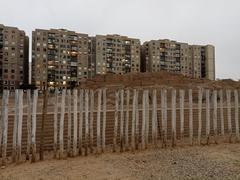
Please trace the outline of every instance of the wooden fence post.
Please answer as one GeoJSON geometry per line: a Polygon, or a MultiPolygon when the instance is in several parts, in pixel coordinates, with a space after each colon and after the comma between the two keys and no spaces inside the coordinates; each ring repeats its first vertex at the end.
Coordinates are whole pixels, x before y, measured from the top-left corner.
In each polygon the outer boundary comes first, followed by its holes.
{"type": "Polygon", "coordinates": [[[70,157],[72,153],[72,143],[71,145],[72,141],[72,111],[71,113],[72,109],[71,104],[72,103],[71,90],[69,90],[71,89],[67,90],[67,101],[68,117],[68,134],[67,138],[68,136],[67,141],[67,155],[70,157]]]}
{"type": "Polygon", "coordinates": [[[22,128],[23,112],[23,90],[19,90],[19,112],[18,127],[17,142],[17,160],[20,161],[21,161],[21,151],[22,145],[21,147],[22,143],[22,128]]]}
{"type": "Polygon", "coordinates": [[[83,99],[84,95],[84,90],[82,89],[80,89],[80,93],[79,102],[80,103],[79,108],[79,155],[82,155],[83,137],[82,139],[83,131],[83,111],[84,97],[83,99]]]}
{"type": "Polygon", "coordinates": [[[105,141],[106,127],[106,119],[107,103],[107,98],[106,91],[107,91],[105,87],[103,90],[103,118],[102,133],[102,152],[106,151],[105,150],[105,143],[106,145],[105,141]]]}
{"type": "Polygon", "coordinates": [[[224,116],[223,101],[223,90],[221,90],[219,91],[220,101],[220,114],[221,128],[221,135],[224,136],[224,116]]]}
{"type": "Polygon", "coordinates": [[[94,101],[94,91],[92,88],[90,91],[90,120],[89,124],[90,136],[90,145],[89,143],[90,149],[90,153],[93,153],[93,129],[94,113],[94,104],[95,106],[94,101]]]}
{"type": "Polygon", "coordinates": [[[27,147],[26,156],[26,160],[29,160],[30,156],[31,140],[31,115],[32,101],[31,94],[31,90],[29,90],[31,89],[27,90],[27,108],[28,106],[27,111],[27,147]]]}
{"type": "Polygon", "coordinates": [[[146,141],[145,139],[146,144],[146,148],[148,148],[149,134],[149,91],[150,90],[146,89],[146,96],[145,94],[146,101],[145,99],[146,107],[146,141]]]}
{"type": "Polygon", "coordinates": [[[136,90],[136,101],[135,105],[136,117],[136,127],[135,131],[136,137],[135,144],[136,142],[136,148],[138,151],[139,147],[139,108],[138,104],[139,92],[140,91],[136,90]]]}
{"type": "Polygon", "coordinates": [[[124,146],[124,141],[123,143],[124,139],[123,140],[124,132],[124,128],[123,130],[124,122],[124,89],[121,89],[120,92],[120,99],[121,97],[120,102],[120,152],[123,152],[124,146]]]}
{"type": "Polygon", "coordinates": [[[48,82],[47,84],[44,88],[44,95],[43,100],[42,115],[41,127],[40,140],[40,160],[44,160],[44,147],[45,131],[45,122],[47,117],[47,113],[48,99],[48,82]]]}
{"type": "Polygon", "coordinates": [[[167,91],[166,89],[162,89],[161,92],[161,108],[162,124],[162,147],[166,147],[167,145],[167,91]]]}
{"type": "Polygon", "coordinates": [[[210,96],[209,98],[210,94],[209,89],[207,89],[206,92],[206,132],[207,144],[209,144],[210,136],[210,98],[209,100],[210,96]]]}
{"type": "Polygon", "coordinates": [[[176,89],[172,89],[172,147],[175,147],[176,145],[176,89]]]}
{"type": "Polygon", "coordinates": [[[61,114],[60,121],[59,136],[60,149],[59,158],[62,159],[64,154],[64,135],[63,137],[64,133],[63,135],[64,131],[64,124],[65,108],[65,101],[66,93],[66,89],[63,89],[62,92],[61,107],[61,114]]]}
{"type": "Polygon", "coordinates": [[[0,117],[1,115],[0,120],[0,154],[2,154],[2,142],[3,130],[3,126],[2,128],[3,124],[3,100],[1,103],[1,112],[0,117]]]}
{"type": "Polygon", "coordinates": [[[232,141],[232,129],[231,114],[231,90],[227,90],[226,92],[227,100],[227,110],[228,122],[228,126],[229,140],[230,144],[232,141]]]}
{"type": "Polygon", "coordinates": [[[127,151],[129,148],[129,141],[128,143],[129,139],[128,135],[129,133],[129,110],[130,96],[130,91],[128,88],[126,91],[127,95],[126,104],[126,116],[125,131],[125,146],[127,151]]]}
{"type": "Polygon", "coordinates": [[[54,147],[53,145],[54,153],[54,158],[58,157],[57,156],[57,139],[58,135],[57,137],[58,133],[58,93],[59,93],[57,88],[55,88],[55,99],[54,114],[54,147]]]}
{"type": "Polygon", "coordinates": [[[7,147],[8,131],[8,113],[9,97],[9,90],[3,90],[3,99],[2,106],[3,110],[2,115],[2,129],[3,137],[2,135],[3,140],[1,141],[3,141],[2,150],[2,166],[6,166],[7,160],[7,147]]]}
{"type": "Polygon", "coordinates": [[[136,91],[138,90],[134,89],[133,91],[133,95],[132,108],[132,122],[131,137],[131,148],[133,152],[135,149],[135,135],[136,119],[136,91]]]}
{"type": "Polygon", "coordinates": [[[12,157],[12,161],[15,162],[16,160],[16,156],[17,148],[16,150],[17,140],[17,130],[19,115],[19,109],[18,109],[19,107],[18,102],[19,104],[18,95],[19,97],[18,92],[19,92],[17,88],[15,91],[15,113],[14,120],[13,135],[13,146],[12,157]]]}
{"type": "Polygon", "coordinates": [[[155,148],[157,145],[157,90],[155,89],[153,89],[153,93],[152,104],[153,109],[152,107],[152,143],[153,141],[155,148]]]}
{"type": "Polygon", "coordinates": [[[146,137],[146,90],[143,90],[142,99],[142,135],[141,133],[142,137],[141,135],[142,140],[141,141],[142,149],[145,149],[146,145],[145,146],[146,141],[145,143],[146,137]]]}
{"type": "Polygon", "coordinates": [[[36,115],[37,111],[38,97],[38,90],[34,90],[33,99],[32,115],[32,127],[31,134],[32,132],[31,139],[31,145],[32,157],[31,162],[35,162],[36,160],[36,115]]]}
{"type": "Polygon", "coordinates": [[[120,91],[116,90],[115,95],[115,115],[114,130],[113,145],[113,152],[116,152],[117,136],[118,128],[118,116],[119,100],[119,92],[120,91]]]}
{"type": "Polygon", "coordinates": [[[192,94],[192,89],[189,89],[189,133],[190,141],[190,145],[193,145],[193,109],[192,94]]]}
{"type": "Polygon", "coordinates": [[[239,141],[239,100],[238,96],[239,98],[238,94],[238,90],[235,89],[234,91],[235,103],[235,125],[236,131],[235,129],[236,135],[236,139],[238,143],[239,141]]]}
{"type": "Polygon", "coordinates": [[[199,88],[198,93],[198,142],[199,146],[201,144],[201,140],[202,126],[202,105],[203,89],[201,88],[199,88]]]}
{"type": "Polygon", "coordinates": [[[101,142],[101,107],[102,101],[101,103],[102,95],[102,89],[98,89],[98,101],[97,116],[97,153],[100,153],[101,149],[100,150],[101,142]]]}
{"type": "Polygon", "coordinates": [[[214,90],[213,93],[213,107],[214,105],[213,112],[213,127],[214,133],[215,143],[217,143],[218,130],[217,129],[217,90],[214,90]]]}
{"type": "Polygon", "coordinates": [[[89,141],[88,143],[89,139],[89,91],[87,88],[85,91],[85,156],[89,155],[88,154],[88,149],[89,141]]]}
{"type": "Polygon", "coordinates": [[[184,98],[185,94],[185,91],[183,90],[179,90],[180,100],[179,98],[180,104],[180,138],[183,139],[184,137],[184,106],[185,96],[184,98]]]}
{"type": "Polygon", "coordinates": [[[77,139],[78,141],[77,137],[78,123],[77,111],[78,107],[77,108],[78,102],[78,91],[79,90],[75,89],[73,91],[73,112],[74,110],[73,115],[73,126],[74,124],[73,131],[73,156],[76,156],[77,154],[77,139]]]}

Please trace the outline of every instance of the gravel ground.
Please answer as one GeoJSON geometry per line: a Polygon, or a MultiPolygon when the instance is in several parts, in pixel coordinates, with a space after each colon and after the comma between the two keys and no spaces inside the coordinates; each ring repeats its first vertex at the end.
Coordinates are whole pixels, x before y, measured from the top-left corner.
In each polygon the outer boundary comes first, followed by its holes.
{"type": "Polygon", "coordinates": [[[172,149],[152,149],[135,153],[127,152],[122,154],[118,153],[109,153],[96,156],[69,158],[66,160],[47,160],[43,162],[39,162],[34,164],[26,163],[18,165],[9,165],[6,169],[0,169],[0,179],[3,180],[62,180],[83,179],[141,179],[145,180],[150,179],[226,179],[240,179],[240,144],[222,144],[220,145],[186,147],[179,147],[172,149]]]}

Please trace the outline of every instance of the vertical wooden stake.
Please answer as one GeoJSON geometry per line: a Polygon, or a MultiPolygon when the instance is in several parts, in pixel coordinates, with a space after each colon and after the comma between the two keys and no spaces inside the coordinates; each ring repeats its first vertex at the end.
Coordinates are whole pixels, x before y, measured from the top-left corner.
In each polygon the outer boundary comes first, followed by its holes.
{"type": "Polygon", "coordinates": [[[142,137],[141,135],[142,140],[141,141],[142,145],[142,149],[145,149],[146,145],[145,147],[146,133],[146,90],[143,90],[142,101],[142,135],[141,133],[142,137]]]}
{"type": "Polygon", "coordinates": [[[90,135],[90,145],[89,143],[90,149],[90,153],[93,153],[93,129],[94,113],[94,91],[92,88],[90,91],[90,121],[89,125],[90,135]]]}
{"type": "Polygon", "coordinates": [[[223,101],[223,90],[221,90],[219,91],[220,101],[220,114],[221,128],[221,135],[224,136],[224,116],[223,101]]]}
{"type": "Polygon", "coordinates": [[[175,147],[176,145],[176,89],[172,89],[172,147],[175,147]]]}
{"type": "Polygon", "coordinates": [[[129,141],[128,143],[129,139],[128,135],[129,133],[129,126],[128,128],[129,124],[129,109],[130,95],[130,91],[128,88],[126,91],[127,95],[126,106],[126,116],[125,131],[125,146],[127,151],[129,148],[129,141]]]}
{"type": "Polygon", "coordinates": [[[64,131],[64,124],[65,108],[65,101],[66,93],[66,89],[63,89],[62,92],[61,107],[61,111],[60,124],[59,135],[60,151],[59,158],[62,159],[64,154],[64,133],[63,135],[64,131]]]}
{"type": "Polygon", "coordinates": [[[138,106],[139,108],[138,103],[139,92],[140,91],[136,90],[136,102],[135,107],[136,105],[135,109],[136,107],[136,141],[135,139],[136,144],[136,148],[138,151],[139,147],[139,139],[140,141],[139,137],[140,139],[139,134],[139,130],[140,132],[139,128],[140,130],[139,125],[139,110],[138,106]]]}
{"type": "Polygon", "coordinates": [[[79,102],[80,103],[79,108],[79,155],[83,155],[82,154],[83,139],[82,141],[83,137],[82,139],[83,131],[83,108],[84,100],[83,98],[84,94],[84,90],[82,89],[80,89],[80,93],[79,102]]]}
{"type": "Polygon", "coordinates": [[[54,158],[58,157],[57,156],[57,139],[58,135],[57,137],[58,133],[58,93],[59,93],[57,88],[55,88],[55,99],[54,114],[54,147],[53,145],[54,153],[54,158]]]}
{"type": "Polygon", "coordinates": [[[89,155],[88,154],[88,150],[89,138],[89,91],[87,88],[85,91],[85,156],[89,155]]]}
{"type": "Polygon", "coordinates": [[[180,100],[180,138],[183,139],[184,137],[184,103],[185,99],[184,95],[185,97],[185,92],[184,90],[180,90],[179,93],[180,97],[179,102],[180,100]]]}
{"type": "Polygon", "coordinates": [[[157,90],[155,89],[153,89],[153,93],[152,106],[153,107],[152,110],[152,141],[155,147],[157,146],[157,90]]]}
{"type": "Polygon", "coordinates": [[[227,100],[227,111],[228,123],[228,127],[229,141],[231,144],[232,140],[232,126],[231,111],[231,90],[227,90],[226,92],[227,100]]]}
{"type": "Polygon", "coordinates": [[[238,94],[238,90],[234,90],[235,104],[235,125],[236,131],[235,129],[236,135],[236,139],[238,143],[239,141],[239,101],[238,94]]]}
{"type": "Polygon", "coordinates": [[[40,142],[40,160],[44,160],[44,146],[45,130],[45,123],[47,115],[48,98],[48,82],[47,85],[43,88],[45,88],[44,91],[43,105],[42,112],[42,118],[41,127],[40,142]]]}
{"type": "Polygon", "coordinates": [[[119,100],[119,92],[120,91],[116,90],[115,95],[115,115],[114,130],[113,145],[113,152],[116,152],[117,139],[118,125],[118,116],[119,100]]]}
{"type": "Polygon", "coordinates": [[[136,89],[133,90],[133,94],[132,109],[132,122],[131,137],[131,148],[133,152],[135,149],[135,135],[136,119],[136,89]]]}
{"type": "Polygon", "coordinates": [[[21,161],[21,157],[22,141],[22,128],[23,112],[23,90],[19,90],[19,112],[18,127],[17,142],[17,160],[20,161],[21,161]]]}
{"type": "Polygon", "coordinates": [[[9,90],[3,90],[3,99],[2,106],[3,110],[2,115],[2,129],[3,137],[2,135],[3,139],[2,152],[2,165],[5,166],[6,166],[7,160],[7,147],[8,131],[8,113],[9,97],[9,90]]]}
{"type": "Polygon", "coordinates": [[[161,103],[162,109],[161,107],[162,113],[162,144],[163,142],[162,147],[166,147],[167,145],[167,91],[166,89],[162,89],[161,94],[161,103]]]}
{"type": "Polygon", "coordinates": [[[73,126],[74,124],[73,129],[73,156],[77,156],[77,135],[78,123],[77,112],[78,106],[77,108],[78,100],[78,91],[79,90],[75,89],[73,91],[73,126]]]}
{"type": "Polygon", "coordinates": [[[3,129],[3,101],[0,103],[2,104],[0,118],[0,154],[2,154],[2,143],[3,129]]]}
{"type": "Polygon", "coordinates": [[[215,89],[213,92],[213,107],[214,105],[213,112],[213,125],[214,135],[215,143],[217,143],[218,130],[217,129],[217,92],[215,89]]]}
{"type": "Polygon", "coordinates": [[[208,88],[206,91],[206,132],[207,144],[209,144],[210,136],[210,92],[208,88]]]}
{"type": "Polygon", "coordinates": [[[67,103],[68,113],[68,134],[67,138],[68,136],[67,140],[68,138],[67,143],[67,155],[70,157],[72,153],[71,142],[72,144],[72,130],[71,132],[72,128],[72,115],[71,110],[72,112],[71,103],[72,99],[71,94],[71,90],[69,90],[71,89],[67,90],[67,101],[68,105],[67,103]]]}
{"type": "Polygon", "coordinates": [[[147,88],[145,97],[146,101],[145,99],[146,107],[146,137],[145,135],[146,139],[145,141],[146,143],[146,149],[148,147],[149,133],[149,91],[147,88]]]}
{"type": "Polygon", "coordinates": [[[31,162],[35,162],[36,160],[36,115],[37,111],[38,97],[38,90],[34,90],[33,99],[32,115],[32,125],[31,134],[32,132],[31,139],[31,145],[32,157],[31,162]]]}
{"type": "Polygon", "coordinates": [[[201,88],[199,88],[198,93],[198,142],[199,146],[201,144],[201,140],[202,126],[202,105],[203,89],[201,88]]]}
{"type": "Polygon", "coordinates": [[[16,151],[17,139],[17,130],[19,114],[19,109],[18,109],[19,107],[18,102],[19,104],[18,95],[19,97],[18,92],[19,92],[17,88],[15,91],[15,113],[14,120],[13,135],[13,148],[12,157],[12,161],[15,162],[16,160],[16,155],[17,149],[16,151]]]}
{"type": "Polygon", "coordinates": [[[104,88],[103,91],[103,117],[102,132],[102,152],[106,151],[105,150],[105,143],[106,145],[105,141],[106,127],[106,114],[107,108],[106,110],[107,106],[107,101],[106,88],[104,88]]]}
{"type": "Polygon", "coordinates": [[[124,139],[123,140],[124,133],[123,135],[124,131],[123,127],[124,125],[124,91],[122,88],[120,91],[120,99],[121,97],[120,102],[120,152],[123,152],[124,146],[124,141],[123,143],[124,139]]]}
{"type": "Polygon", "coordinates": [[[31,90],[27,90],[27,108],[28,106],[27,111],[27,147],[26,156],[26,160],[29,160],[30,156],[31,140],[31,111],[32,105],[31,100],[32,102],[31,97],[31,90]]]}
{"type": "Polygon", "coordinates": [[[99,89],[98,92],[98,100],[97,115],[97,153],[100,153],[101,149],[100,150],[101,142],[101,107],[102,101],[101,103],[102,95],[102,89],[99,89]]]}
{"type": "Polygon", "coordinates": [[[193,107],[192,96],[192,89],[189,89],[189,133],[190,141],[190,145],[193,145],[193,111],[192,107],[193,109],[192,105],[193,107]]]}

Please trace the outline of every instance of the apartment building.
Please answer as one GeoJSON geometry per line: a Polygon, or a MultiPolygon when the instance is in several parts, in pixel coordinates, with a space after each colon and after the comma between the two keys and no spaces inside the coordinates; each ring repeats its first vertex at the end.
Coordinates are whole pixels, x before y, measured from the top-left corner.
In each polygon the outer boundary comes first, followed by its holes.
{"type": "Polygon", "coordinates": [[[17,88],[19,88],[20,85],[24,84],[28,84],[28,58],[29,40],[24,31],[18,29],[18,28],[14,27],[10,27],[0,24],[0,90],[5,89],[13,90],[17,88]]]}
{"type": "Polygon", "coordinates": [[[96,64],[96,74],[107,74],[105,73],[123,74],[133,72],[140,72],[140,61],[141,63],[140,56],[140,51],[141,47],[139,39],[130,38],[126,36],[114,35],[95,35],[97,36],[93,38],[94,40],[94,54],[93,56],[95,60],[96,64]]]}
{"type": "Polygon", "coordinates": [[[48,83],[48,87],[57,87],[61,88],[66,87],[70,87],[78,85],[83,79],[95,76],[95,65],[92,54],[93,49],[92,44],[92,39],[87,34],[77,33],[76,32],[63,29],[51,29],[49,30],[37,29],[32,32],[32,81],[39,89],[43,89],[48,83]]]}
{"type": "Polygon", "coordinates": [[[215,51],[214,46],[210,45],[203,46],[197,45],[190,45],[186,43],[182,43],[165,39],[163,40],[153,40],[146,42],[142,45],[141,51],[142,63],[142,71],[153,72],[157,72],[163,70],[170,72],[176,73],[180,73],[188,77],[197,78],[204,78],[212,80],[216,79],[215,78],[215,51]]]}

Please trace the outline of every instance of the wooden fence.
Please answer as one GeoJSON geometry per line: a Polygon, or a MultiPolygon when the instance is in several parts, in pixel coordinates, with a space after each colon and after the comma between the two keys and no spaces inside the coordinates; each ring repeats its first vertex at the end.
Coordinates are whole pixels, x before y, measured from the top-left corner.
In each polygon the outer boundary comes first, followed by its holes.
{"type": "Polygon", "coordinates": [[[134,151],[148,148],[149,146],[160,147],[174,146],[186,143],[190,145],[199,144],[219,143],[223,140],[231,142],[239,142],[239,90],[219,90],[198,88],[200,89],[177,90],[173,88],[143,87],[145,88],[122,88],[80,89],[56,91],[54,95],[48,96],[47,110],[46,114],[42,113],[42,100],[37,90],[24,92],[21,90],[16,90],[14,100],[9,105],[9,91],[3,90],[0,125],[0,156],[2,161],[2,165],[12,162],[20,162],[24,159],[30,160],[34,162],[39,159],[38,154],[41,142],[44,151],[53,151],[54,157],[59,159],[80,155],[87,155],[90,153],[102,153],[110,149],[114,152],[119,151],[121,152],[129,150],[134,151]],[[42,124],[43,117],[45,121],[44,131],[42,131],[42,124]],[[14,111],[8,111],[13,107],[14,111]],[[40,140],[43,134],[44,140],[40,140]]]}

